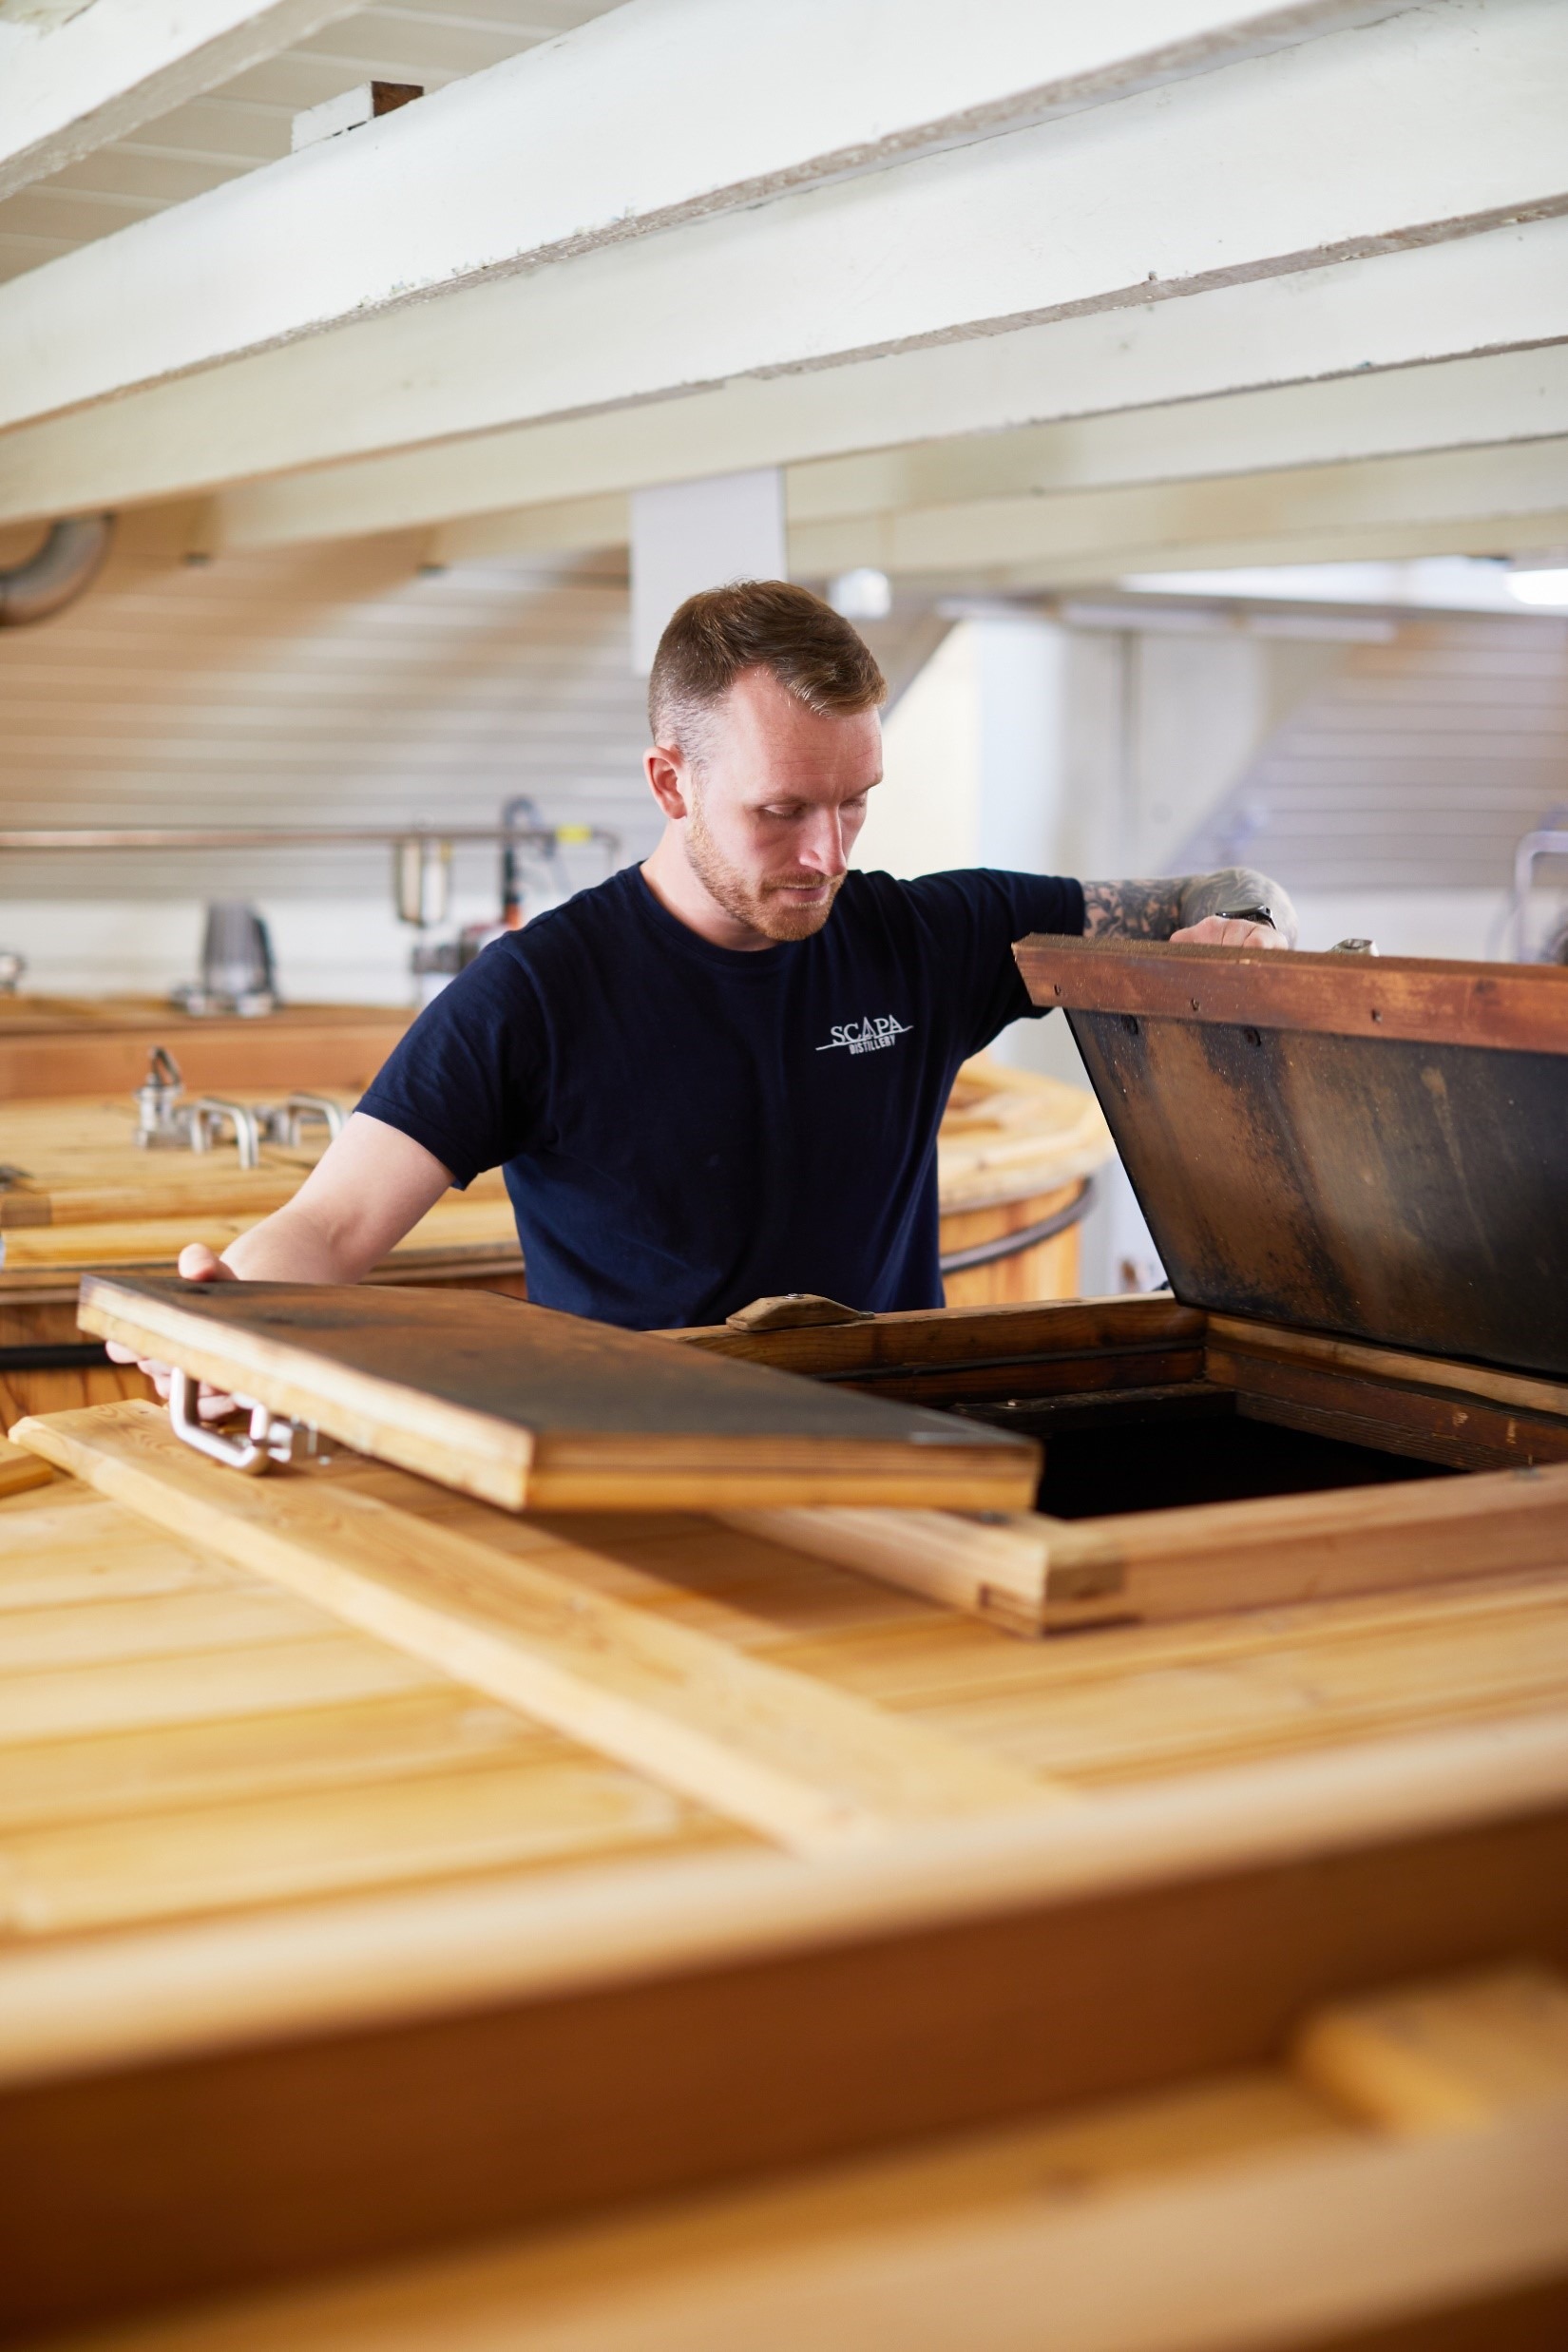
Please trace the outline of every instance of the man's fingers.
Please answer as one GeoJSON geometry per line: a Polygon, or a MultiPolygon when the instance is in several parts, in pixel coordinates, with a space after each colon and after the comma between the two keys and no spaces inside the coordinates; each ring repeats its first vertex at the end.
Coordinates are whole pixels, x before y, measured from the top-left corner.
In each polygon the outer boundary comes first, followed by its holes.
{"type": "Polygon", "coordinates": [[[177,1270],[182,1278],[196,1282],[238,1279],[233,1271],[207,1245],[193,1243],[185,1246],[180,1252],[177,1270]]]}
{"type": "Polygon", "coordinates": [[[1220,945],[1259,948],[1285,948],[1289,943],[1274,927],[1247,919],[1209,916],[1195,925],[1177,930],[1171,935],[1171,944],[1220,945]]]}

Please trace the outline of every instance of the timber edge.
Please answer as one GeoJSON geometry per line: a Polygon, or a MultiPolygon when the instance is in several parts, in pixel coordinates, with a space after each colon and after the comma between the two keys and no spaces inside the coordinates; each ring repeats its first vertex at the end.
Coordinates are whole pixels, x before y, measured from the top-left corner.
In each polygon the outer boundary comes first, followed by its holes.
{"type": "Polygon", "coordinates": [[[1496,1575],[1551,1571],[1568,1564],[1568,1385],[1211,1312],[1160,1295],[884,1314],[865,1324],[757,1333],[710,1326],[663,1334],[697,1347],[938,1407],[959,1391],[1048,1396],[1229,1392],[1243,1417],[1343,1438],[1474,1475],[1065,1520],[1036,1512],[1000,1515],[832,1509],[722,1514],[755,1533],[885,1578],[1025,1636],[1114,1622],[1148,1622],[1496,1575]]]}

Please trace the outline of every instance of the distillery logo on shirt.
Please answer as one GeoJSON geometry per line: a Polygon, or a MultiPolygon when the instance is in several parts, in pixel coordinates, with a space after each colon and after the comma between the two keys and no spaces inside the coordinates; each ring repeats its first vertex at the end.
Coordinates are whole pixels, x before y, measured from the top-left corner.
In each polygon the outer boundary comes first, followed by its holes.
{"type": "Polygon", "coordinates": [[[888,1014],[875,1017],[867,1016],[859,1022],[833,1025],[828,1042],[815,1048],[817,1052],[844,1049],[853,1056],[890,1048],[900,1037],[909,1034],[911,1024],[904,1024],[894,1016],[888,1014]]]}

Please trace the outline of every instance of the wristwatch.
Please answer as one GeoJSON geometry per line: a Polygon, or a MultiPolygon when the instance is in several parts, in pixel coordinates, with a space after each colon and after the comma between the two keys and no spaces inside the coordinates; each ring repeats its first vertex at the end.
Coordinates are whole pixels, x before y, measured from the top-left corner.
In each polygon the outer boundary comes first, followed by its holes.
{"type": "Polygon", "coordinates": [[[1242,920],[1262,924],[1274,928],[1272,909],[1266,904],[1215,910],[1214,920],[1242,920]]]}

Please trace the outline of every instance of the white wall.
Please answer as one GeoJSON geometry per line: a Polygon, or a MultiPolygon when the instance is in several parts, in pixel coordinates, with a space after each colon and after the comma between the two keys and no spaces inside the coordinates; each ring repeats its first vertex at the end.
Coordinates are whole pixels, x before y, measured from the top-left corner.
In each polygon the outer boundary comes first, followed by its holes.
{"type": "MultiPolygon", "coordinates": [[[[48,623],[0,632],[0,824],[21,826],[493,824],[506,795],[531,794],[547,820],[593,821],[620,833],[622,860],[647,853],[659,825],[641,773],[643,687],[630,675],[625,573],[611,561],[551,564],[511,560],[423,571],[418,533],[187,564],[193,517],[172,507],[125,516],[105,572],[83,600],[48,623]]],[[[258,903],[272,927],[287,996],[410,1002],[409,933],[392,915],[389,849],[336,851],[0,858],[0,943],[29,957],[29,985],[43,991],[159,990],[195,974],[204,899],[238,895],[258,903]]],[[[491,917],[497,905],[497,852],[488,847],[458,852],[452,922],[491,917]]],[[[581,879],[599,879],[604,858],[582,851],[581,879]]],[[[0,564],[20,559],[27,546],[0,534],[0,564]]]]}

